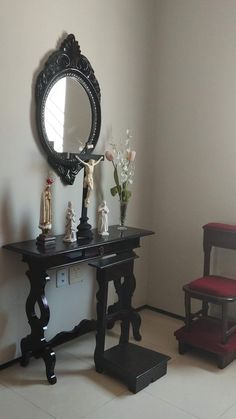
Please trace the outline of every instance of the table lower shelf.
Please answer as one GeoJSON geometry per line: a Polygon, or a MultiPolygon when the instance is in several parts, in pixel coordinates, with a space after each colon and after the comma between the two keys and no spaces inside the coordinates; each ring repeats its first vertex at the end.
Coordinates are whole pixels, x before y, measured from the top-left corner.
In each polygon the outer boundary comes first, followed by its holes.
{"type": "Polygon", "coordinates": [[[185,326],[184,326],[176,331],[174,334],[179,343],[179,353],[186,353],[189,347],[199,348],[200,349],[216,355],[218,360],[218,367],[223,368],[231,362],[236,358],[236,333],[230,336],[225,344],[221,343],[221,327],[220,320],[211,318],[206,319],[199,319],[192,322],[191,329],[189,332],[185,326]]]}
{"type": "Polygon", "coordinates": [[[108,372],[118,377],[127,384],[130,391],[136,393],[146,387],[152,382],[165,375],[167,371],[167,362],[170,358],[169,356],[129,343],[125,343],[123,344],[119,344],[105,351],[101,361],[99,363],[100,371],[106,370],[108,372]]]}

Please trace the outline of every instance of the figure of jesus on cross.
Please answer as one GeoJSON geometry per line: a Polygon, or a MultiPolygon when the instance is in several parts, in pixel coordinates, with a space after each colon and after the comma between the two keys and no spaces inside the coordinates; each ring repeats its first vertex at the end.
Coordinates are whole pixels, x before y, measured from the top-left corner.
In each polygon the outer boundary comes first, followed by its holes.
{"type": "Polygon", "coordinates": [[[87,194],[85,198],[84,205],[87,209],[88,208],[90,201],[90,197],[93,190],[94,184],[93,176],[94,172],[94,168],[97,164],[101,163],[100,162],[103,158],[103,156],[101,156],[99,160],[90,159],[88,162],[86,162],[82,160],[77,156],[76,157],[85,167],[85,172],[83,188],[87,188],[87,194]]]}

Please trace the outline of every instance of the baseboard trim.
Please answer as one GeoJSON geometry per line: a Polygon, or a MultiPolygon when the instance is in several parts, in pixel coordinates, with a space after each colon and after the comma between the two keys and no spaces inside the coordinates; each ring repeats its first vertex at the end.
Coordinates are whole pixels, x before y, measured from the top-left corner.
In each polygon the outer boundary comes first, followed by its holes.
{"type": "Polygon", "coordinates": [[[161,309],[148,305],[143,305],[139,307],[138,306],[137,311],[141,311],[145,309],[147,309],[161,314],[165,315],[169,317],[175,318],[179,320],[185,320],[185,317],[168,311],[161,309]]]}
{"type": "Polygon", "coordinates": [[[15,364],[16,363],[20,362],[21,361],[21,357],[18,357],[18,358],[11,360],[3,364],[0,364],[0,370],[2,370],[15,364]]]}
{"type": "MultiPolygon", "coordinates": [[[[145,309],[147,309],[164,315],[181,320],[184,320],[184,317],[174,313],[164,310],[158,308],[145,304],[136,308],[137,311],[139,312],[145,309]]],[[[18,358],[11,360],[3,364],[0,364],[0,370],[2,370],[11,366],[15,364],[15,363],[19,363],[21,361],[21,357],[18,357],[18,358]]]]}

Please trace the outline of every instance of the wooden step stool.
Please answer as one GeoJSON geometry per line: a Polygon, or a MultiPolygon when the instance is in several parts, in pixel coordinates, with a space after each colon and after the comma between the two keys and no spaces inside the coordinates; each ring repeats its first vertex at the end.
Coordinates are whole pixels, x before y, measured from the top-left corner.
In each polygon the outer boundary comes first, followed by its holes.
{"type": "Polygon", "coordinates": [[[104,370],[116,376],[125,382],[131,392],[136,393],[167,373],[167,362],[170,357],[152,350],[141,347],[135,344],[129,343],[129,333],[130,323],[132,324],[134,333],[134,339],[140,340],[139,328],[141,323],[141,319],[139,315],[132,307],[131,302],[133,293],[135,289],[135,278],[133,272],[134,260],[138,256],[133,252],[129,252],[102,259],[90,263],[88,264],[97,269],[97,280],[99,288],[97,294],[97,324],[96,345],[94,357],[96,371],[102,373],[104,370]],[[105,341],[106,329],[117,320],[121,320],[121,332],[119,344],[105,351],[105,341]],[[118,302],[107,309],[108,282],[113,281],[118,297],[118,302]]]}

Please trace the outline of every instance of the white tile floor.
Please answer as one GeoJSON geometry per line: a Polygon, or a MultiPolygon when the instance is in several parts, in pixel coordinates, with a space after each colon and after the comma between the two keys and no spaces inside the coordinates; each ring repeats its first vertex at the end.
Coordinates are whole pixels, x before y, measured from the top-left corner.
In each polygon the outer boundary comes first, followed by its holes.
{"type": "MultiPolygon", "coordinates": [[[[223,370],[219,370],[214,362],[207,357],[194,354],[178,355],[177,344],[173,332],[182,325],[181,321],[145,309],[141,313],[142,319],[142,326],[141,330],[143,339],[140,344],[151,349],[170,355],[172,360],[168,362],[167,374],[135,395],[129,392],[124,384],[104,374],[96,373],[93,366],[93,353],[95,341],[94,334],[87,335],[56,348],[57,359],[56,370],[58,381],[56,385],[51,386],[46,381],[43,361],[32,359],[28,367],[23,368],[16,364],[0,372],[0,419],[82,419],[191,419],[195,418],[208,419],[236,419],[236,360],[223,370]]],[[[117,343],[119,330],[117,326],[107,337],[107,345],[111,346],[117,343]]]]}

